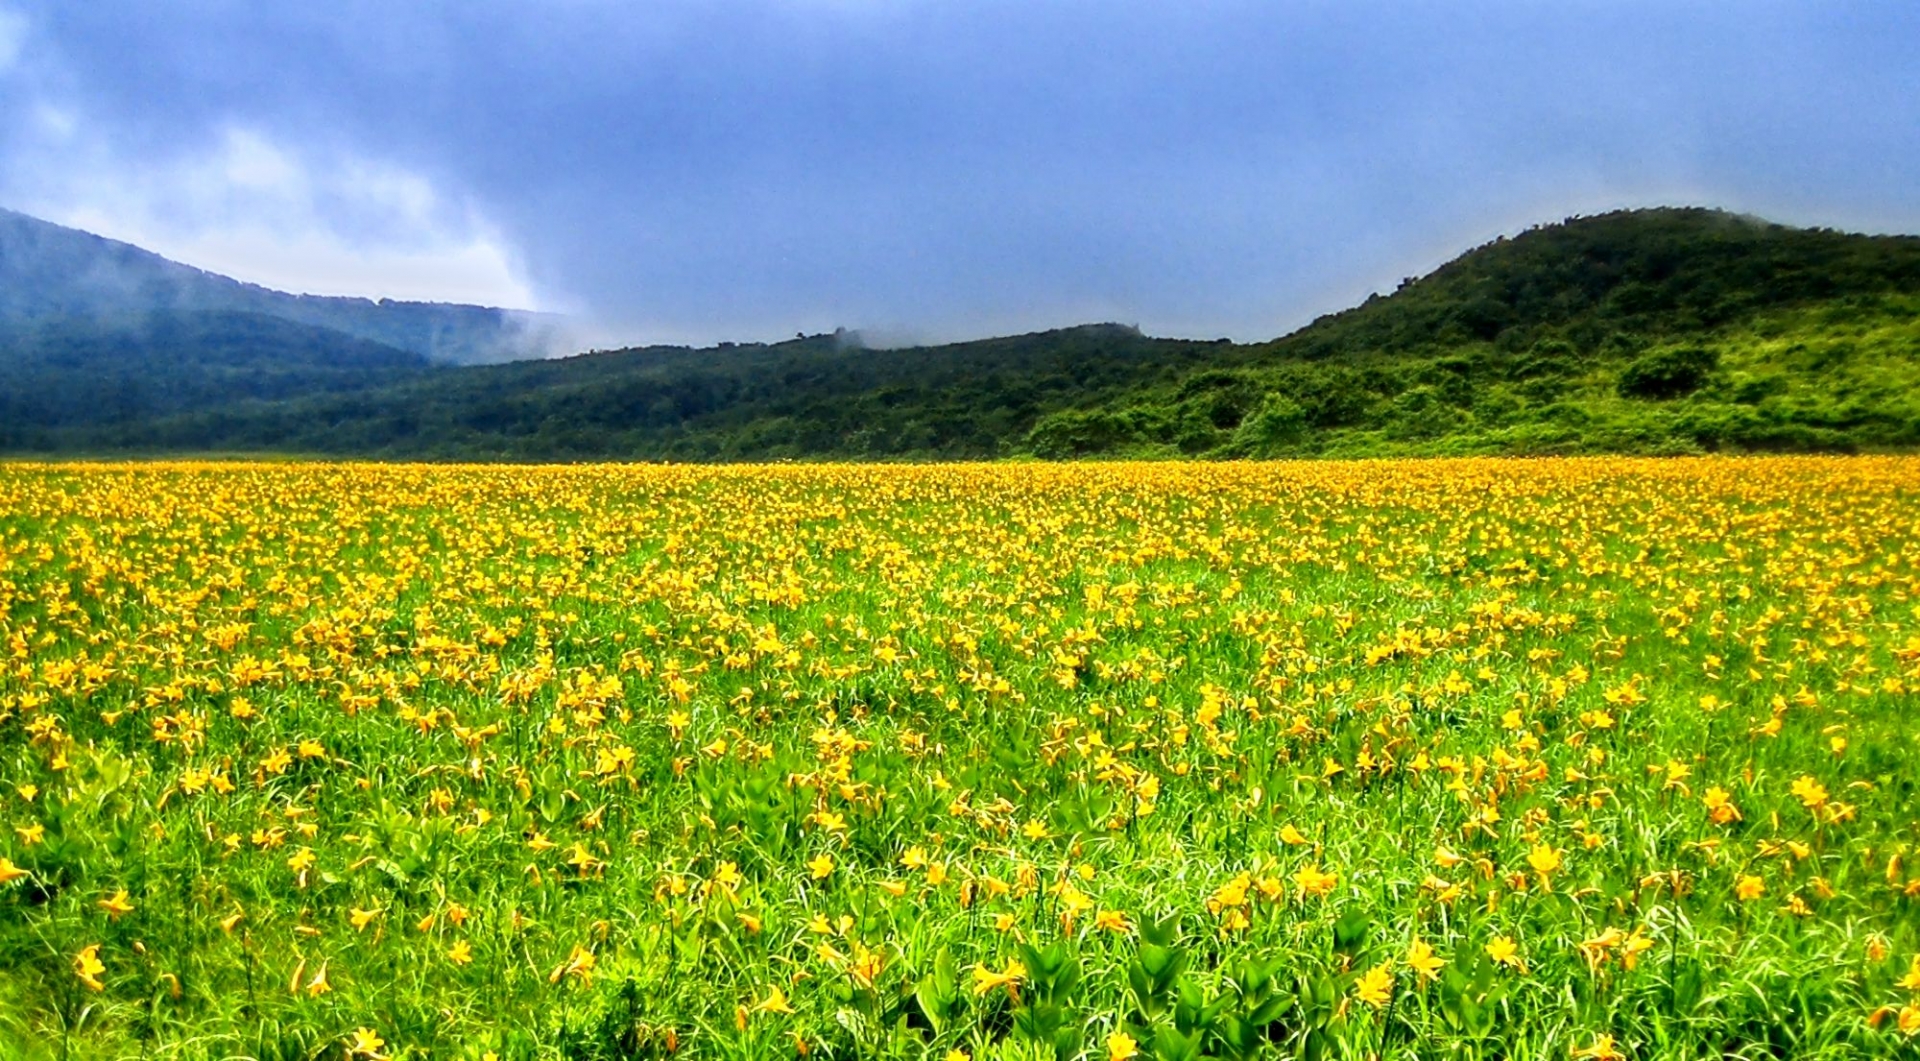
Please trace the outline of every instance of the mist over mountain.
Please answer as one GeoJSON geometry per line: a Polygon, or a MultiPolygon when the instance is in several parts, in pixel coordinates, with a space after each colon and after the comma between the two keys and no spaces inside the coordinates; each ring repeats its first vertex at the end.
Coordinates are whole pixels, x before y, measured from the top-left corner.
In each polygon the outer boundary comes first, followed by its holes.
{"type": "Polygon", "coordinates": [[[0,339],[10,349],[56,341],[62,329],[77,325],[113,331],[125,343],[139,344],[145,326],[187,321],[199,313],[242,314],[306,326],[289,332],[286,342],[321,328],[352,339],[384,345],[437,364],[491,363],[564,353],[565,321],[550,315],[477,306],[290,294],[243,282],[172,261],[139,247],[0,209],[0,339]]]}

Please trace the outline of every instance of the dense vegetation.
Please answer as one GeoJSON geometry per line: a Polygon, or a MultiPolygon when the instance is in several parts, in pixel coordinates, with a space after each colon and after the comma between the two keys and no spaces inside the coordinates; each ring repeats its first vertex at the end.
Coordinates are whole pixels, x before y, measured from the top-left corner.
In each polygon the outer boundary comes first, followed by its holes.
{"type": "Polygon", "coordinates": [[[372,385],[417,376],[429,367],[426,358],[335,331],[251,314],[228,312],[157,312],[136,317],[109,319],[83,317],[0,330],[0,343],[8,348],[5,385],[0,387],[0,447],[22,450],[45,448],[59,438],[90,437],[119,425],[224,406],[241,399],[280,400],[339,391],[360,391],[372,385]]]}
{"type": "Polygon", "coordinates": [[[617,1058],[1012,1061],[1910,1059],[1920,1055],[1920,610],[1920,457],[903,465],[476,467],[234,463],[0,467],[0,1056],[21,1059],[612,1061],[617,1058]]]}
{"type": "Polygon", "coordinates": [[[1033,335],[901,351],[866,350],[835,336],[816,336],[773,345],[743,344],[710,349],[654,348],[432,373],[398,386],[296,402],[235,407],[117,429],[113,443],[137,450],[283,450],[332,454],[422,455],[474,459],[624,456],[708,459],[826,456],[992,456],[1008,452],[1046,412],[1123,393],[1213,364],[1225,345],[1146,338],[1128,327],[1092,326],[1033,335]]]}
{"type": "Polygon", "coordinates": [[[401,374],[349,373],[297,396],[239,387],[190,409],[149,402],[142,416],[87,419],[2,443],[18,451],[239,451],[506,459],[639,458],[687,459],[1206,456],[1901,449],[1920,445],[1920,238],[1864,236],[1788,228],[1704,209],[1620,212],[1534,229],[1474,250],[1429,275],[1272,342],[1252,345],[1147,338],[1129,327],[1095,326],[932,348],[872,351],[841,335],[700,349],[644,348],[544,361],[401,374]]]}
{"type": "Polygon", "coordinates": [[[1236,358],[1241,363],[1044,419],[1028,439],[1035,451],[1050,455],[1138,450],[1228,455],[1582,451],[1803,450],[1920,446],[1920,237],[1869,237],[1783,227],[1702,209],[1614,213],[1542,228],[1474,250],[1424,278],[1236,358]]]}

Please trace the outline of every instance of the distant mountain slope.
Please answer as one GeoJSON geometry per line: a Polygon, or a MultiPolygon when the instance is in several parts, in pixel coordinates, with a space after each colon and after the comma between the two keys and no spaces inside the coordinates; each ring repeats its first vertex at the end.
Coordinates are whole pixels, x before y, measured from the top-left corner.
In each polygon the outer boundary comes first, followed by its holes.
{"type": "Polygon", "coordinates": [[[0,325],[16,336],[31,326],[85,320],[119,320],[156,314],[222,312],[285,320],[391,346],[442,364],[486,363],[543,355],[557,321],[541,315],[467,305],[389,301],[286,294],[176,263],[141,248],[0,209],[0,325]]]}
{"type": "Polygon", "coordinates": [[[16,449],[54,447],[56,438],[86,439],[89,445],[117,446],[123,428],[153,419],[221,407],[248,400],[272,401],[359,390],[424,374],[431,364],[419,355],[332,330],[257,314],[226,311],[158,311],[139,316],[51,318],[42,323],[0,328],[0,447],[16,449]]]}
{"type": "Polygon", "coordinates": [[[874,351],[829,335],[770,345],[636,349],[554,360],[406,373],[367,388],[278,399],[268,394],[118,422],[109,433],[85,425],[43,433],[34,447],[174,451],[265,450],[396,457],[713,459],[1179,455],[1220,457],[1328,454],[1902,448],[1920,447],[1920,238],[1862,236],[1778,226],[1708,210],[1664,208],[1573,219],[1476,248],[1428,275],[1272,342],[1248,345],[1153,339],[1125,326],[1093,326],[940,347],[874,351]]]}

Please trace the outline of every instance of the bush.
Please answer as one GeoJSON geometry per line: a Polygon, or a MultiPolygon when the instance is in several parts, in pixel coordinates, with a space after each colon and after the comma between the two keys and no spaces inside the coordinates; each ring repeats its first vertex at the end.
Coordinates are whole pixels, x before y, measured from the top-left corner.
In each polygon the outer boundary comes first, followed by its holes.
{"type": "Polygon", "coordinates": [[[1617,382],[1618,393],[1623,397],[1658,400],[1668,400],[1685,396],[1699,390],[1718,366],[1718,355],[1712,351],[1699,346],[1658,351],[1641,357],[1629,364],[1621,373],[1617,382]]]}
{"type": "Polygon", "coordinates": [[[1296,445],[1304,438],[1309,428],[1306,411],[1298,404],[1284,395],[1269,393],[1255,411],[1242,421],[1236,433],[1235,442],[1254,453],[1266,453],[1296,445]]]}
{"type": "Polygon", "coordinates": [[[1170,431],[1165,417],[1152,410],[1133,408],[1114,412],[1103,410],[1069,410],[1043,416],[1027,436],[1027,443],[1036,456],[1053,459],[1112,453],[1152,442],[1163,441],[1170,431]]]}

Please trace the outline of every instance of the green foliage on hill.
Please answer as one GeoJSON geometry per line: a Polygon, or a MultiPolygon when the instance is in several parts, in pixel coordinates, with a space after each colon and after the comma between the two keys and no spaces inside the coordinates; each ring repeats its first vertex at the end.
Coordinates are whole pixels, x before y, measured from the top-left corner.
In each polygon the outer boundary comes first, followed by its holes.
{"type": "Polygon", "coordinates": [[[275,452],[484,459],[671,459],[1097,457],[1891,449],[1920,446],[1920,239],[1794,229],[1701,209],[1620,212],[1543,227],[1475,249],[1429,275],[1272,342],[1250,345],[1158,339],[1108,324],[938,347],[873,351],[836,335],[703,349],[643,348],[544,361],[384,374],[385,368],[303,392],[247,393],[191,407],[151,408],[111,425],[75,424],[3,441],[11,449],[275,452]]]}
{"type": "Polygon", "coordinates": [[[122,436],[131,447],[161,450],[233,449],[497,459],[640,457],[691,460],[898,456],[993,457],[1010,452],[1045,412],[1166,381],[1213,362],[1219,345],[1148,338],[1118,326],[1089,326],[1039,334],[901,351],[863,349],[836,336],[818,336],[771,345],[745,344],[699,349],[660,347],[430,373],[395,387],[280,404],[257,403],[140,425],[122,436]]]}
{"type": "Polygon", "coordinates": [[[1648,210],[1572,220],[1478,248],[1422,279],[1236,357],[1237,363],[1043,417],[1027,439],[1036,454],[1055,457],[1120,453],[1231,456],[1876,449],[1920,446],[1920,239],[1793,229],[1706,210],[1648,210]]]}
{"type": "Polygon", "coordinates": [[[106,320],[80,318],[0,329],[0,347],[5,347],[5,384],[0,386],[0,447],[18,450],[55,448],[80,442],[114,446],[129,425],[248,400],[271,401],[365,388],[425,373],[429,363],[419,356],[332,330],[239,312],[161,312],[106,320]]]}

